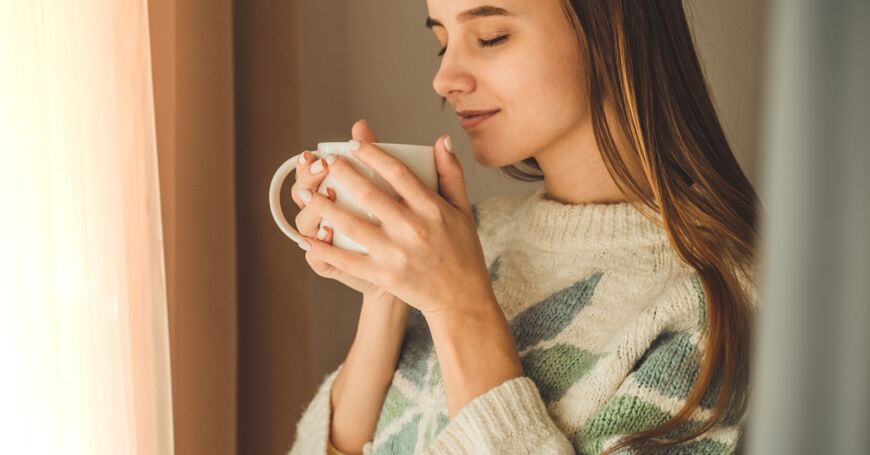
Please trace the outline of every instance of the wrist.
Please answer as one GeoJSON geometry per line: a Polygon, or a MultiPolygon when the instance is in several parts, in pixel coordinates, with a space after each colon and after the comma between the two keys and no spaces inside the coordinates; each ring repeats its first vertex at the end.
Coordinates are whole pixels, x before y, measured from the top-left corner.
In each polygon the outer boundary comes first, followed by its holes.
{"type": "Polygon", "coordinates": [[[494,320],[506,320],[504,315],[494,295],[491,293],[482,298],[464,299],[470,303],[454,302],[453,306],[435,311],[424,312],[423,316],[430,328],[434,326],[447,330],[452,329],[462,330],[467,329],[471,326],[484,327],[494,320]]]}
{"type": "Polygon", "coordinates": [[[524,374],[510,328],[504,314],[495,300],[491,305],[483,306],[472,312],[440,312],[427,315],[427,319],[441,368],[447,396],[448,414],[451,418],[468,402],[506,380],[522,376],[524,374]]]}
{"type": "Polygon", "coordinates": [[[410,311],[410,307],[399,299],[382,300],[378,299],[365,299],[361,308],[357,329],[353,343],[356,349],[379,365],[387,365],[396,366],[405,334],[410,311]]]}
{"type": "Polygon", "coordinates": [[[466,340],[492,338],[488,335],[496,332],[502,335],[510,333],[509,325],[503,312],[497,303],[487,304],[476,306],[474,310],[450,310],[424,314],[424,316],[432,334],[438,333],[443,338],[459,339],[466,340]]]}
{"type": "Polygon", "coordinates": [[[380,333],[391,333],[398,332],[403,334],[406,326],[407,320],[409,316],[411,307],[399,299],[391,296],[388,298],[364,296],[363,303],[361,307],[357,333],[358,336],[362,330],[380,333]]]}

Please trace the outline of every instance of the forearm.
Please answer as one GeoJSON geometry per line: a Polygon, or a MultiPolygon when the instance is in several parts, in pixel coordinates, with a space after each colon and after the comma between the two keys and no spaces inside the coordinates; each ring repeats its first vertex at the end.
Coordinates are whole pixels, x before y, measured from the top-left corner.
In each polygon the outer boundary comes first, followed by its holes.
{"type": "Polygon", "coordinates": [[[396,368],[410,307],[398,300],[382,301],[364,298],[356,335],[345,361],[337,377],[331,393],[332,417],[330,439],[336,448],[345,453],[360,453],[363,445],[372,438],[386,394],[396,368]]]}
{"type": "Polygon", "coordinates": [[[480,310],[474,314],[451,315],[443,314],[426,316],[431,332],[441,371],[448,407],[448,415],[451,419],[467,404],[475,398],[507,380],[519,377],[524,374],[512,335],[507,320],[493,296],[486,304],[480,306],[480,310]]]}

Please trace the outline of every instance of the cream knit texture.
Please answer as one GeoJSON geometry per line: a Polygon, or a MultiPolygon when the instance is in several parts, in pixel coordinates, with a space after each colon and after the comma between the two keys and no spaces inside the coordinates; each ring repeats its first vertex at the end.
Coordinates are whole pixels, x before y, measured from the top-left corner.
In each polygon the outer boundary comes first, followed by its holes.
{"type": "MultiPolygon", "coordinates": [[[[681,408],[698,373],[705,339],[705,296],[696,272],[675,256],[664,230],[626,202],[607,204],[566,204],[546,198],[543,186],[522,194],[490,197],[472,207],[495,295],[509,323],[526,375],[503,382],[474,399],[449,420],[439,364],[425,318],[413,308],[396,371],[384,402],[374,436],[362,449],[365,455],[398,454],[598,454],[623,436],[662,424],[681,408]]],[[[329,393],[341,365],[326,377],[303,412],[290,455],[325,454],[331,415],[329,393]]],[[[667,452],[690,454],[732,454],[742,434],[745,418],[735,421],[721,422],[699,437],[667,452]]],[[[694,423],[711,414],[716,388],[709,390],[692,419],[694,423]]]]}

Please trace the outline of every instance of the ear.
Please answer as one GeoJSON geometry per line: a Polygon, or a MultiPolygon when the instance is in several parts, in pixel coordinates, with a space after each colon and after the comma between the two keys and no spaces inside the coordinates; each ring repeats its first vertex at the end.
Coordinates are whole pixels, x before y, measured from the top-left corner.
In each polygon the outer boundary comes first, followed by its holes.
{"type": "Polygon", "coordinates": [[[441,196],[455,207],[463,211],[472,219],[473,217],[467,193],[466,184],[464,178],[464,172],[460,162],[454,153],[449,150],[452,146],[448,135],[444,135],[436,142],[435,149],[435,158],[439,181],[439,192],[441,196]]]}
{"type": "Polygon", "coordinates": [[[365,119],[361,119],[353,124],[352,129],[352,138],[364,142],[371,143],[378,142],[377,138],[371,129],[368,123],[365,119]]]}

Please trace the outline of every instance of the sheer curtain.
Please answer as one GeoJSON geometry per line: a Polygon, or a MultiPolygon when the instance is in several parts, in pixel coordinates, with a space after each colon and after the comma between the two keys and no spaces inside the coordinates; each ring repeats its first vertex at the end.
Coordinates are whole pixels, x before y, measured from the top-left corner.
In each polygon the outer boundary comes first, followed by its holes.
{"type": "Polygon", "coordinates": [[[167,314],[146,0],[0,0],[0,259],[1,308],[0,327],[0,449],[3,453],[126,454],[173,454],[167,314]]]}

